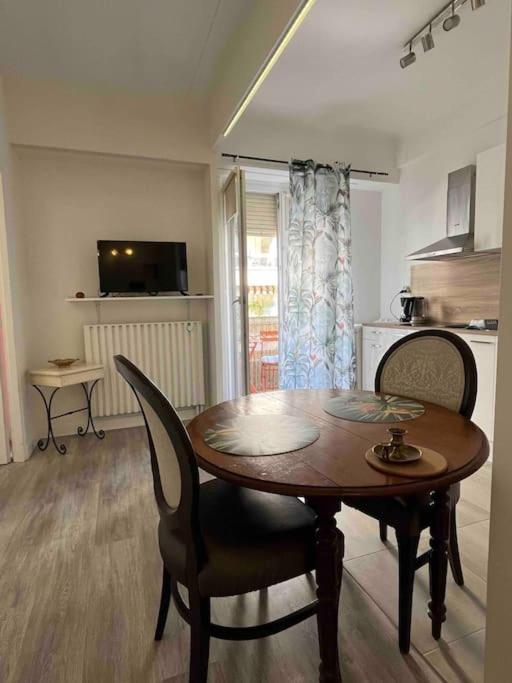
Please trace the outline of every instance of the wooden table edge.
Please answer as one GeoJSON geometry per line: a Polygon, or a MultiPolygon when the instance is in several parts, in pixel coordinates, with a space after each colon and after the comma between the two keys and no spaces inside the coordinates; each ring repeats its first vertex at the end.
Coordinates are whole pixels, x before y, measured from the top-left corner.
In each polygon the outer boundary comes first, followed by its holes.
{"type": "MultiPolygon", "coordinates": [[[[384,484],[380,487],[376,486],[366,487],[341,487],[332,481],[332,487],[302,486],[267,480],[256,480],[242,474],[234,473],[214,465],[210,461],[206,460],[194,449],[196,460],[199,467],[211,474],[239,486],[261,491],[291,496],[333,496],[341,498],[360,497],[387,497],[412,495],[430,490],[445,488],[470,476],[478,470],[487,460],[489,456],[489,443],[483,431],[479,429],[482,438],[481,449],[471,462],[462,467],[432,478],[413,480],[404,478],[404,483],[384,484]]],[[[317,470],[309,465],[314,470],[326,480],[331,481],[317,470]]]]}

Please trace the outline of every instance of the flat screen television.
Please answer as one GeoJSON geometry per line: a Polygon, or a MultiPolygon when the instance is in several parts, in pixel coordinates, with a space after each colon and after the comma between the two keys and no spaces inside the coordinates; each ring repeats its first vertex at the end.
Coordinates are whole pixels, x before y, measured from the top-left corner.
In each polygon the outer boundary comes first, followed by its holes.
{"type": "Polygon", "coordinates": [[[186,243],[180,242],[111,241],[102,240],[97,242],[100,288],[100,293],[136,293],[187,292],[188,286],[186,243]]]}

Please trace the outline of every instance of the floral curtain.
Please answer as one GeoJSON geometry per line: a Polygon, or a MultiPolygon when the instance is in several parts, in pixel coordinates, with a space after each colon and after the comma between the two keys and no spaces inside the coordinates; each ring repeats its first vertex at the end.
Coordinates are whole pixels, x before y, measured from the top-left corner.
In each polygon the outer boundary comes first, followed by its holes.
{"type": "Polygon", "coordinates": [[[311,160],[303,162],[294,160],[290,164],[290,189],[291,199],[289,227],[286,236],[283,262],[285,286],[285,294],[281,310],[280,349],[280,388],[354,388],[356,379],[351,260],[351,236],[349,178],[350,168],[339,163],[333,167],[316,164],[311,160]]]}

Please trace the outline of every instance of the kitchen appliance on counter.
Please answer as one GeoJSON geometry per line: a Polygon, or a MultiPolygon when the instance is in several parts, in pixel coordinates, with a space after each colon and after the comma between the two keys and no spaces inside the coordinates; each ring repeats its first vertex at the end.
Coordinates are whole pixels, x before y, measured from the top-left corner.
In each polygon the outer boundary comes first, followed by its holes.
{"type": "Polygon", "coordinates": [[[402,308],[402,314],[400,317],[400,323],[404,325],[420,326],[426,324],[427,320],[425,313],[425,299],[421,296],[416,296],[406,293],[400,297],[400,301],[402,308]]]}

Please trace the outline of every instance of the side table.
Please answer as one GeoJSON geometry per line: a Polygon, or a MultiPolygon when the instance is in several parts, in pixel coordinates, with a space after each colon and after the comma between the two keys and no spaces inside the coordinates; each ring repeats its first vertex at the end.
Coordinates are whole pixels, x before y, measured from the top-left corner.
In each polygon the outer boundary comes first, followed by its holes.
{"type": "Polygon", "coordinates": [[[29,378],[30,382],[42,397],[47,417],[47,436],[38,441],[38,448],[42,451],[46,450],[51,440],[57,451],[61,454],[66,454],[67,450],[65,445],[57,443],[53,430],[52,422],[59,418],[76,413],[85,411],[87,415],[87,423],[85,427],[77,426],[77,435],[82,436],[88,433],[90,427],[97,438],[102,439],[106,436],[104,431],[96,429],[91,411],[91,399],[94,388],[100,379],[104,378],[104,366],[92,364],[76,364],[65,368],[46,368],[29,371],[29,378]],[[53,400],[59,389],[80,384],[85,394],[86,403],[85,407],[53,415],[52,410],[53,400]],[[47,397],[42,388],[48,386],[51,390],[47,397]]]}

